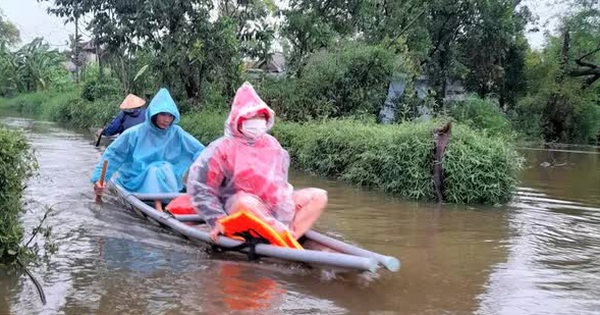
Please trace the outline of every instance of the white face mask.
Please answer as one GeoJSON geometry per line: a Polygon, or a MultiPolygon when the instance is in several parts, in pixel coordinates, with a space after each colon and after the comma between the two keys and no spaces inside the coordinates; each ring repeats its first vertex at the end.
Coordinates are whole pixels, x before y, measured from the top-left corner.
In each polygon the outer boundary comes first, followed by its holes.
{"type": "Polygon", "coordinates": [[[248,137],[252,139],[256,139],[264,135],[267,131],[267,120],[263,118],[254,118],[245,120],[242,124],[241,132],[248,137]]]}

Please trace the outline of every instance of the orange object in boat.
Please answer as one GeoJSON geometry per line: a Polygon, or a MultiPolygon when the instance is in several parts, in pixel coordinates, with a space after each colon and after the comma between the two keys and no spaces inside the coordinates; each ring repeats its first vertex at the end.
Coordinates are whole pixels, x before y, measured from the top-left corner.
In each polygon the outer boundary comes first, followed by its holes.
{"type": "Polygon", "coordinates": [[[279,233],[270,226],[258,218],[253,214],[245,210],[242,210],[219,220],[223,228],[225,235],[231,237],[237,237],[236,234],[244,232],[254,232],[259,235],[252,235],[255,237],[261,237],[269,241],[270,244],[277,246],[298,249],[303,249],[301,246],[288,230],[279,233]]]}
{"type": "Polygon", "coordinates": [[[175,215],[197,214],[193,207],[191,203],[191,199],[189,195],[185,194],[178,197],[170,201],[168,205],[165,208],[171,213],[175,215]]]}

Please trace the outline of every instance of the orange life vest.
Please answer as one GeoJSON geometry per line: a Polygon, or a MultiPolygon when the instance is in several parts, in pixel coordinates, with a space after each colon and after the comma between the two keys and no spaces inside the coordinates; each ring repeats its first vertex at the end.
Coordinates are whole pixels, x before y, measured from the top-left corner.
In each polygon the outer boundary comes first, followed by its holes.
{"type": "Polygon", "coordinates": [[[171,213],[175,215],[197,214],[192,205],[191,200],[189,195],[185,194],[178,197],[170,201],[168,205],[164,208],[171,213]]]}
{"type": "Polygon", "coordinates": [[[236,234],[244,232],[248,232],[255,237],[261,237],[269,241],[270,244],[277,246],[298,249],[303,249],[301,246],[288,230],[279,233],[270,226],[258,218],[253,214],[245,210],[240,210],[240,211],[219,220],[219,221],[223,227],[224,235],[231,237],[237,236],[236,234]]]}

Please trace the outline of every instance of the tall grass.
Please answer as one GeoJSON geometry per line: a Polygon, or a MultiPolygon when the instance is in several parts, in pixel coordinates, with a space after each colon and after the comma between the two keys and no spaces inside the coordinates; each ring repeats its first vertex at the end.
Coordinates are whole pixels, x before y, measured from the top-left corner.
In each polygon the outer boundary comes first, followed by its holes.
{"type": "Polygon", "coordinates": [[[65,124],[77,128],[86,128],[100,126],[105,123],[118,112],[118,105],[121,100],[115,97],[108,97],[91,102],[80,97],[81,93],[79,89],[72,89],[67,92],[60,92],[46,91],[24,94],[8,99],[0,99],[0,106],[13,109],[25,114],[31,115],[65,124]]]}
{"type": "Polygon", "coordinates": [[[206,145],[223,135],[225,121],[227,114],[217,111],[210,110],[199,112],[191,113],[182,117],[180,124],[183,128],[195,137],[201,142],[206,145]]]}
{"type": "MultiPolygon", "coordinates": [[[[299,124],[293,123],[279,124],[275,131],[284,146],[288,147],[296,165],[307,171],[345,180],[355,184],[385,191],[410,199],[423,200],[432,200],[435,196],[435,190],[432,178],[433,166],[433,131],[437,125],[433,122],[425,123],[408,123],[386,126],[343,120],[337,120],[321,123],[299,124]]],[[[451,139],[447,149],[444,163],[446,179],[446,198],[449,203],[480,203],[487,204],[502,203],[509,200],[517,182],[517,177],[522,165],[522,160],[518,155],[510,142],[500,138],[487,136],[472,130],[468,127],[459,124],[454,126],[451,139]]]]}

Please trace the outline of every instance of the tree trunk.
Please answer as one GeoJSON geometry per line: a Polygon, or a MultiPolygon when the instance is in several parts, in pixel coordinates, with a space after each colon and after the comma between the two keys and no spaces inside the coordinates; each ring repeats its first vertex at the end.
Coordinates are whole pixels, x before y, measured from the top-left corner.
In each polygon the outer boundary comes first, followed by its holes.
{"type": "Polygon", "coordinates": [[[434,82],[436,82],[434,89],[436,92],[436,102],[437,106],[440,111],[444,109],[444,105],[446,93],[447,83],[448,78],[447,69],[447,53],[445,49],[439,53],[439,65],[440,69],[439,74],[434,82]]]}
{"type": "Polygon", "coordinates": [[[125,66],[125,63],[124,56],[120,56],[121,70],[122,83],[123,87],[123,92],[126,93],[128,92],[129,88],[128,83],[128,79],[127,70],[125,66]]]}
{"type": "Polygon", "coordinates": [[[79,43],[78,39],[79,35],[78,21],[78,17],[77,8],[75,8],[75,46],[74,50],[75,58],[75,68],[76,82],[78,83],[80,82],[79,69],[79,51],[78,47],[79,43]]]}
{"type": "Polygon", "coordinates": [[[435,129],[434,134],[434,145],[433,176],[434,183],[436,191],[436,195],[439,203],[445,202],[445,176],[443,166],[443,159],[445,152],[447,146],[450,139],[451,131],[451,123],[449,122],[443,126],[435,129]]]}
{"type": "MultiPolygon", "coordinates": [[[[194,99],[194,100],[198,99],[199,93],[199,85],[198,81],[199,81],[195,75],[194,68],[190,69],[189,63],[183,61],[180,66],[181,70],[181,78],[184,84],[184,87],[186,94],[187,99],[194,99]]],[[[202,72],[203,65],[201,69],[202,72]]]]}
{"type": "Polygon", "coordinates": [[[562,83],[567,72],[568,66],[569,56],[568,56],[570,48],[570,35],[569,30],[566,26],[563,32],[563,44],[561,48],[560,63],[560,71],[556,79],[557,84],[558,83],[562,83]]]}

